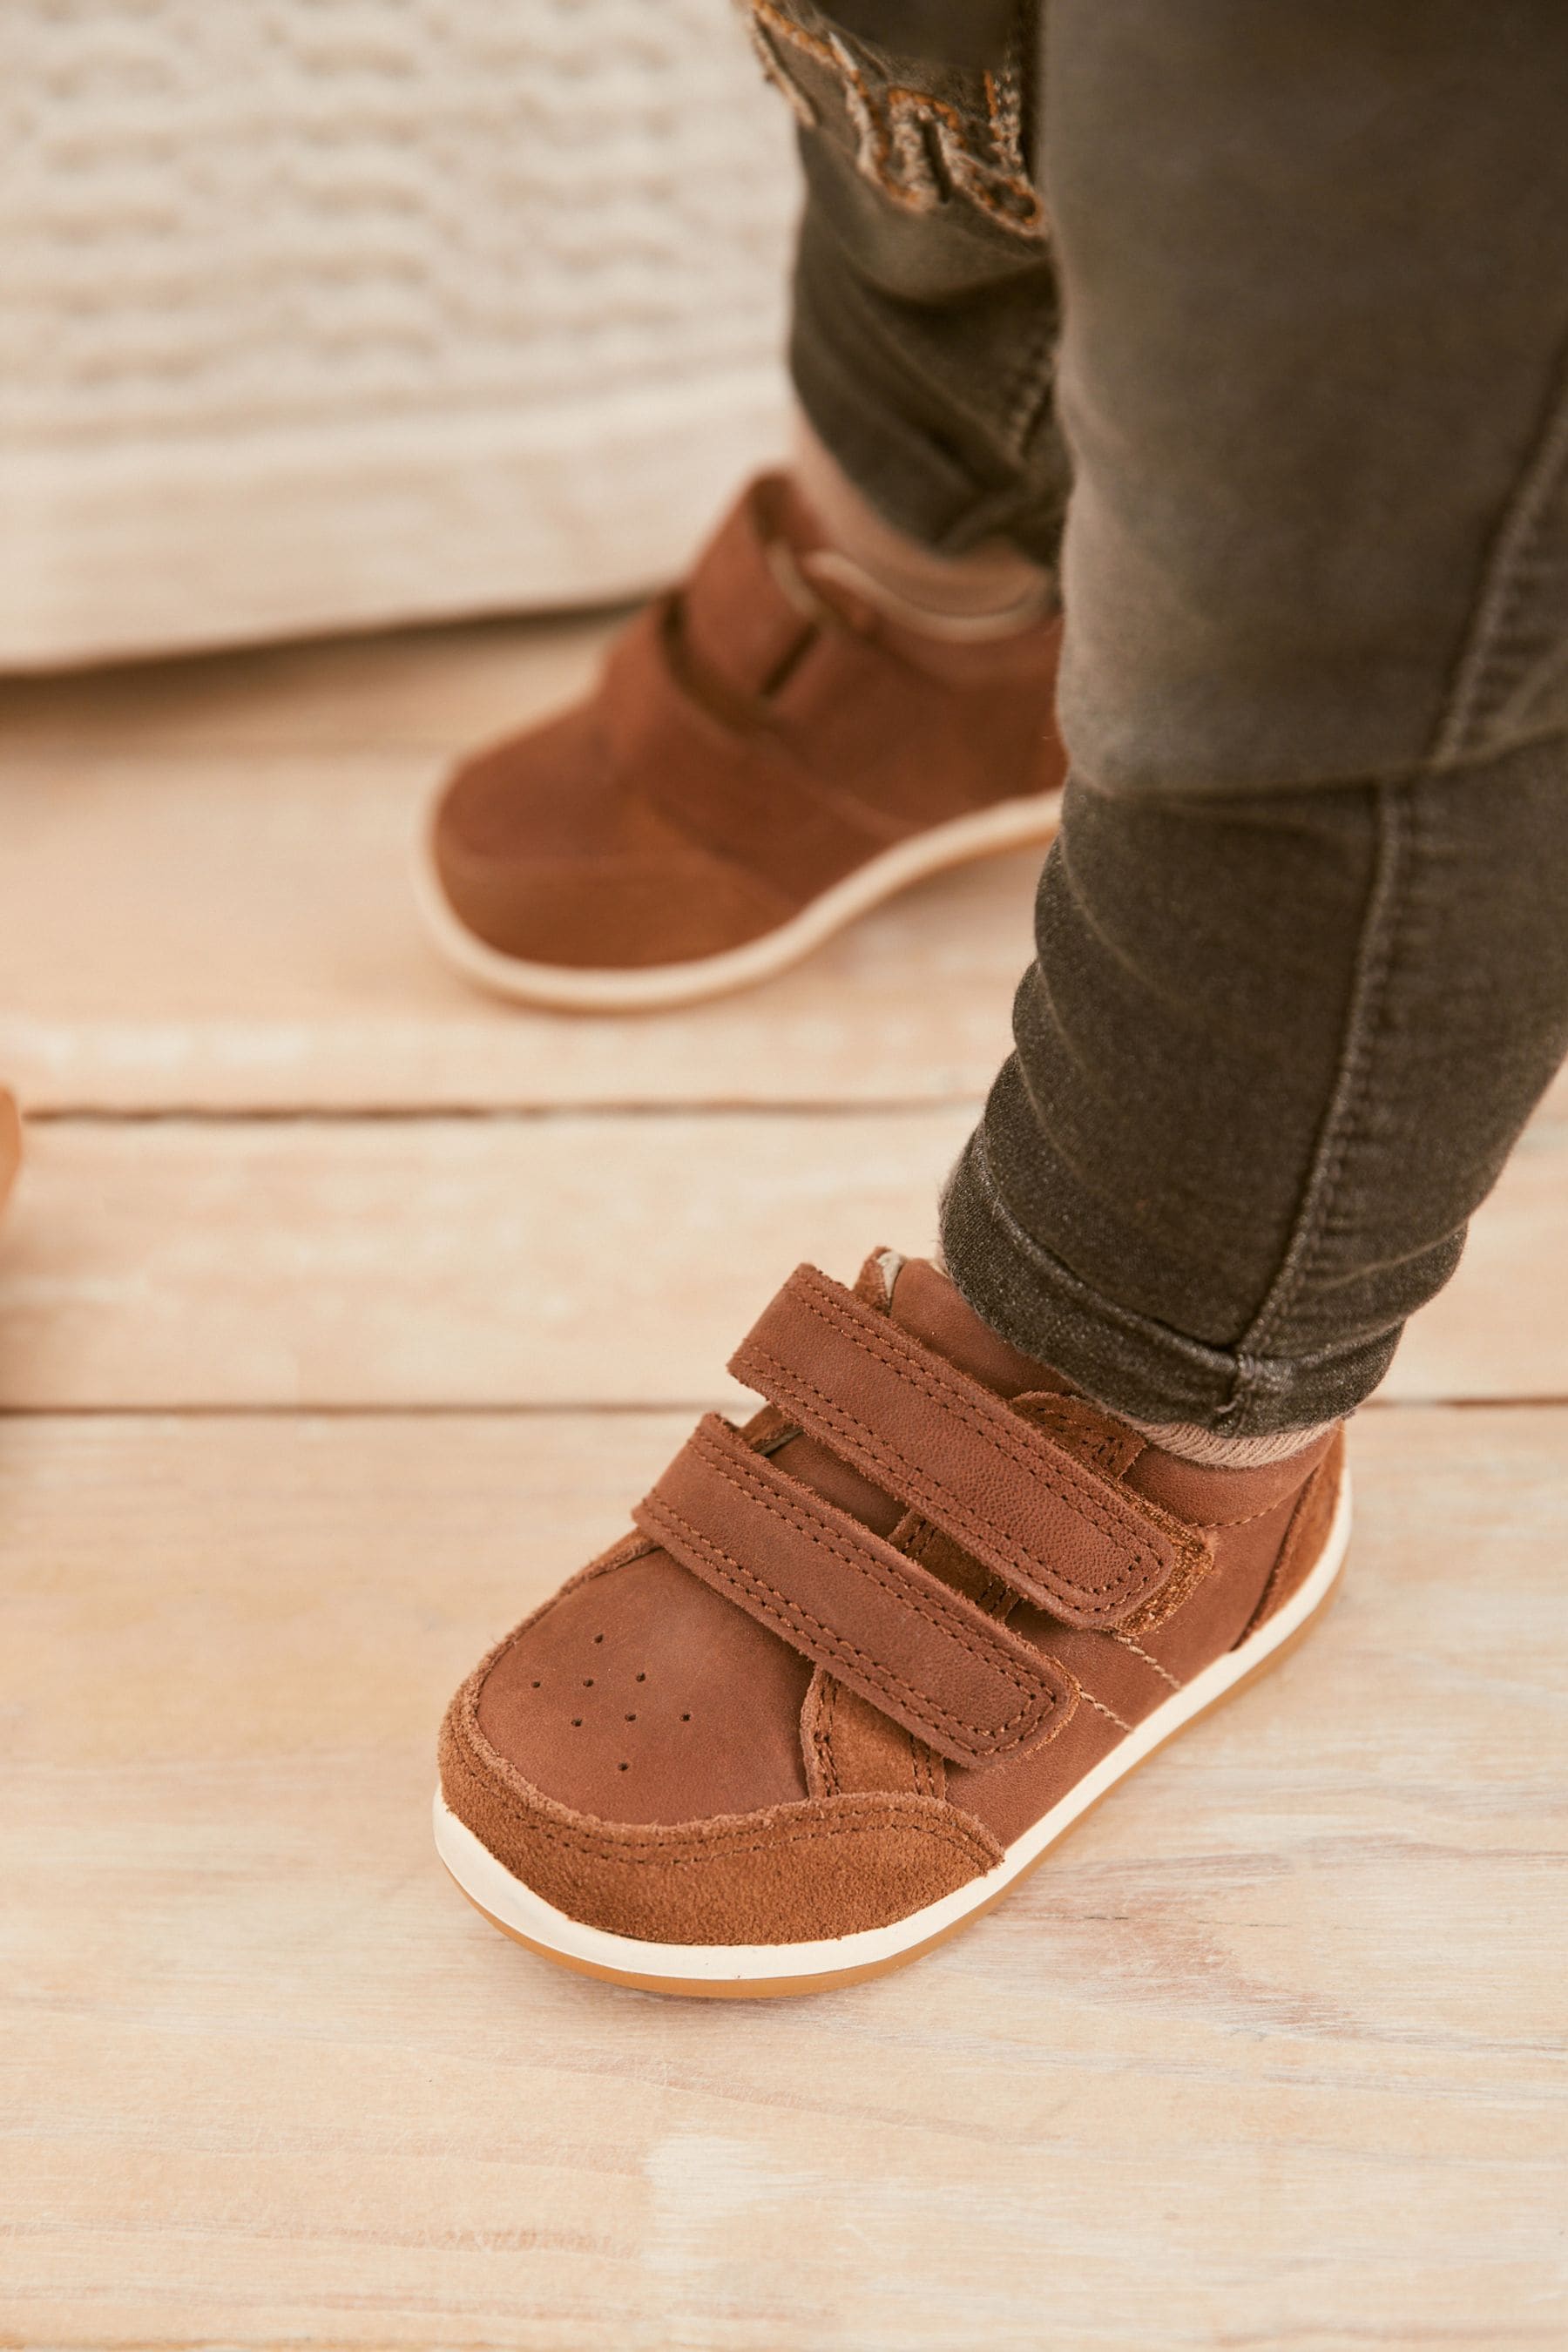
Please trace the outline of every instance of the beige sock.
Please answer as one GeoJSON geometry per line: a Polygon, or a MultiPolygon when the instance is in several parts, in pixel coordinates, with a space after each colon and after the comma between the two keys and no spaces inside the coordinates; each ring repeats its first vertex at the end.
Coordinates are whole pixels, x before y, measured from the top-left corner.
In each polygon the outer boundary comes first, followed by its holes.
{"type": "Polygon", "coordinates": [[[1053,576],[1000,538],[988,541],[959,556],[938,555],[889,523],[869,505],[797,410],[795,428],[792,470],[795,482],[826,533],[829,545],[800,560],[805,575],[837,581],[904,625],[949,640],[986,640],[1006,635],[1031,625],[1054,607],[1053,576]]]}
{"type": "Polygon", "coordinates": [[[1146,1423],[1121,1413],[1119,1417],[1163,1451],[1199,1466],[1229,1469],[1255,1468],[1290,1459],[1336,1426],[1333,1421],[1254,1437],[1229,1437],[1197,1425],[1174,1423],[1146,1423]]]}

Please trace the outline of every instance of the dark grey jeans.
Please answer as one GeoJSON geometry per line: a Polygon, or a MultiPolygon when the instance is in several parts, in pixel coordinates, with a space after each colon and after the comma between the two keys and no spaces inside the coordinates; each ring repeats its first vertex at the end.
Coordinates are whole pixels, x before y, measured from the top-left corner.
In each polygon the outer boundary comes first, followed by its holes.
{"type": "Polygon", "coordinates": [[[801,115],[808,191],[797,274],[794,374],[816,432],[889,519],[952,551],[999,532],[1059,570],[1067,620],[1060,714],[1073,764],[1064,828],[1039,886],[1036,960],[1016,999],[1016,1044],[946,1195],[943,1247],[960,1286],[994,1327],[1127,1412],[1255,1434],[1319,1421],[1358,1403],[1385,1370],[1405,1319],[1452,1274],[1468,1223],[1568,1045],[1568,6],[1540,0],[1050,0],[1042,21],[1010,0],[840,0],[834,13],[759,0],[754,20],[769,64],[801,115]]]}

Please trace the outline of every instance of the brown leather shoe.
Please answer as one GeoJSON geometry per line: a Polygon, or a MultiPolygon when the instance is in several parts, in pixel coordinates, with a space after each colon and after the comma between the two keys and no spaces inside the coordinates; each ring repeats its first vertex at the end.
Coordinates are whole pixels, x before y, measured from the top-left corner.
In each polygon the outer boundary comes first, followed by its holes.
{"type": "Polygon", "coordinates": [[[844,1983],[914,1957],[989,1905],[1111,1783],[1279,1649],[1328,1596],[1346,1547],[1350,1512],[1341,1432],[1266,1469],[1202,1470],[1154,1448],[994,1336],[934,1266],[877,1254],[852,1292],[802,1266],[766,1309],[731,1368],[770,1401],[742,1430],[711,1414],[633,1515],[637,1531],[584,1570],[492,1652],[458,1694],[443,1727],[436,1834],[442,1858],[470,1900],[515,1938],[569,1967],[646,1989],[705,1995],[787,1993],[844,1983]]]}
{"type": "Polygon", "coordinates": [[[595,693],[552,722],[506,740],[461,765],[435,803],[416,862],[418,897],[438,945],[464,974],[510,998],[572,1010],[625,1010],[665,1006],[741,988],[790,965],[874,904],[936,870],[1049,835],[1056,824],[1064,762],[1052,721],[1058,625],[1045,619],[992,644],[944,645],[897,625],[834,579],[814,576],[810,526],[784,480],[754,483],[721,526],[684,589],[649,607],[616,645],[595,693]]]}

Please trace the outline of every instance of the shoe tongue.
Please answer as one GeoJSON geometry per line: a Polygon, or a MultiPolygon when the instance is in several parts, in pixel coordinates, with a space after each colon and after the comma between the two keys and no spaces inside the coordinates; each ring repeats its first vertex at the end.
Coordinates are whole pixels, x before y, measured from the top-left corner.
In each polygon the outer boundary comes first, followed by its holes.
{"type": "Polygon", "coordinates": [[[981,1320],[949,1277],[928,1261],[916,1258],[896,1263],[891,1270],[890,1319],[963,1370],[1005,1397],[1040,1391],[1066,1392],[1069,1384],[1058,1374],[1016,1350],[981,1320]]]}

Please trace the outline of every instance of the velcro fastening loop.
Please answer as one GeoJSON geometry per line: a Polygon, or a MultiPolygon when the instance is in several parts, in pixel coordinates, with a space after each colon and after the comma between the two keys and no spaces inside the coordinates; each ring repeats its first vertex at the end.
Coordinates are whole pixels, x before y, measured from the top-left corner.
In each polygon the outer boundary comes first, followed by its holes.
{"type": "Polygon", "coordinates": [[[731,1360],[730,1370],[880,1487],[925,1516],[1016,1591],[1070,1624],[1100,1629],[1118,1624],[1179,1577],[1184,1590],[1207,1570],[1212,1559],[1202,1534],[1152,1503],[1096,1473],[990,1391],[814,1267],[804,1265],[789,1278],[731,1360]]]}
{"type": "Polygon", "coordinates": [[[886,846],[891,833],[870,817],[837,803],[776,725],[765,724],[740,700],[729,717],[721,716],[720,687],[707,698],[696,685],[700,667],[683,658],[675,601],[668,598],[646,609],[614,646],[606,665],[602,718],[611,762],[618,776],[635,782],[637,795],[710,855],[721,857],[791,909],[886,846]]]}
{"type": "Polygon", "coordinates": [[[752,1449],[731,1424],[710,1413],[633,1515],[639,1528],[685,1566],[947,1759],[971,1764],[1014,1755],[1062,1727],[1079,1694],[1070,1675],[858,1521],[752,1449]]]}

